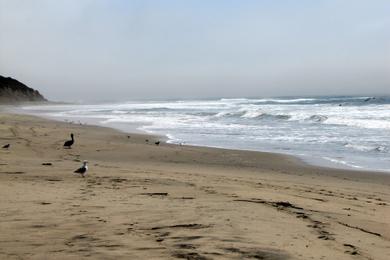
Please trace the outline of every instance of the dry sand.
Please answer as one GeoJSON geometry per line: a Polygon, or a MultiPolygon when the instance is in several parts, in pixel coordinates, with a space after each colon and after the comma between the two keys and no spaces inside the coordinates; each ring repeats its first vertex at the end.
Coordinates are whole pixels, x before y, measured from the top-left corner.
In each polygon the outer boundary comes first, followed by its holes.
{"type": "Polygon", "coordinates": [[[0,145],[11,143],[10,150],[0,149],[0,259],[259,259],[390,259],[390,175],[335,170],[304,165],[294,158],[274,154],[171,145],[163,143],[159,146],[154,145],[155,137],[123,133],[108,128],[74,125],[27,116],[0,114],[0,145]],[[88,160],[90,168],[86,179],[71,173],[81,165],[81,160],[88,160]],[[72,149],[63,149],[62,145],[71,132],[75,134],[76,142],[72,149]]]}

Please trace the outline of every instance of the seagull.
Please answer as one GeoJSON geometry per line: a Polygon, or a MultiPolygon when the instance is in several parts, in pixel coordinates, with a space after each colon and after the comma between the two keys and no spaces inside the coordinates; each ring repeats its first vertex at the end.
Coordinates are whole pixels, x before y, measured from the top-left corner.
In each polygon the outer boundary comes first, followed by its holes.
{"type": "Polygon", "coordinates": [[[63,146],[64,148],[67,147],[69,149],[71,149],[71,147],[74,143],[74,136],[72,132],[71,134],[71,140],[66,141],[63,146]]]}
{"type": "Polygon", "coordinates": [[[75,173],[77,173],[82,174],[80,175],[84,178],[88,170],[88,166],[87,165],[88,161],[83,161],[83,165],[78,169],[73,172],[75,173]]]}
{"type": "Polygon", "coordinates": [[[7,144],[2,147],[4,149],[8,149],[10,146],[10,144],[7,144]]]}

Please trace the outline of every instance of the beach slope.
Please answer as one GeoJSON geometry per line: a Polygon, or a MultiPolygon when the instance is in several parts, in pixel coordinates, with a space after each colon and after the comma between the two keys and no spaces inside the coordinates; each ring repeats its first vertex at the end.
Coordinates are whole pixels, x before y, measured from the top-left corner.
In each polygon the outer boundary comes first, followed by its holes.
{"type": "Polygon", "coordinates": [[[0,149],[0,259],[220,259],[390,259],[390,176],[383,174],[328,169],[305,165],[294,158],[275,154],[163,144],[155,145],[158,137],[124,133],[107,128],[58,122],[29,116],[0,114],[0,145],[10,144],[9,149],[0,149]],[[84,160],[89,160],[89,170],[85,179],[73,172],[84,160]],[[70,132],[75,134],[75,143],[71,149],[63,149],[63,142],[69,138],[70,132]]]}

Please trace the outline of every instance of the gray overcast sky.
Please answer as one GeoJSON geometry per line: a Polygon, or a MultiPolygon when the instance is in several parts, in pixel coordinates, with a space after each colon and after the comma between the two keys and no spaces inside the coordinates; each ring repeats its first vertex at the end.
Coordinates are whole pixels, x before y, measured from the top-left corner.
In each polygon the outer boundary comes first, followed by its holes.
{"type": "Polygon", "coordinates": [[[214,0],[140,1],[102,0],[0,0],[0,75],[13,77],[40,91],[51,100],[129,100],[137,98],[155,98],[252,97],[289,95],[376,94],[390,94],[390,0],[256,0],[214,0]]]}

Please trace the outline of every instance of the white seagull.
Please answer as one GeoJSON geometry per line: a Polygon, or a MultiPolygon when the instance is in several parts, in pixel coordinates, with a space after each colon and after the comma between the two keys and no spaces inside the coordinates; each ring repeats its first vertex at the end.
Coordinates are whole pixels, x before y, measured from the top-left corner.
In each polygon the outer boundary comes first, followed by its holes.
{"type": "Polygon", "coordinates": [[[73,172],[75,173],[77,173],[82,174],[80,175],[84,178],[88,170],[88,165],[87,167],[88,161],[83,161],[83,165],[78,169],[73,172]]]}

